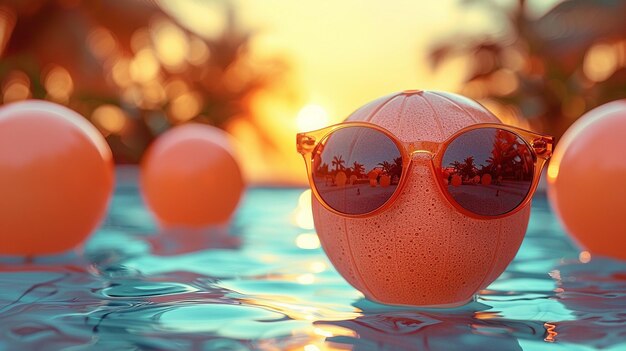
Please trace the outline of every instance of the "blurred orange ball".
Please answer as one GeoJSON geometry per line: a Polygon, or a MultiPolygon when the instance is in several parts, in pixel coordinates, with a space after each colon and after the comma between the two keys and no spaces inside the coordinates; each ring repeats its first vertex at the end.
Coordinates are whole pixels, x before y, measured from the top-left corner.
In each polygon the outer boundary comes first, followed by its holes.
{"type": "Polygon", "coordinates": [[[463,183],[462,182],[461,176],[455,174],[455,175],[452,176],[452,179],[451,184],[454,186],[459,186],[463,183]]]}
{"type": "Polygon", "coordinates": [[[64,252],[81,243],[96,227],[103,217],[112,191],[114,174],[111,151],[100,133],[80,115],[70,109],[46,101],[25,101],[0,107],[0,254],[29,256],[64,252]]]}
{"type": "Polygon", "coordinates": [[[230,142],[228,134],[214,127],[197,124],[187,124],[173,129],[163,134],[151,145],[142,162],[141,184],[145,200],[161,223],[167,227],[202,227],[217,224],[223,224],[229,220],[238,204],[244,187],[244,183],[239,166],[233,155],[233,147],[230,142]]]}
{"type": "Polygon", "coordinates": [[[593,253],[626,260],[626,100],[619,100],[601,106],[590,111],[584,115],[567,130],[557,145],[548,169],[549,198],[553,208],[567,231],[587,250],[593,253]]]}

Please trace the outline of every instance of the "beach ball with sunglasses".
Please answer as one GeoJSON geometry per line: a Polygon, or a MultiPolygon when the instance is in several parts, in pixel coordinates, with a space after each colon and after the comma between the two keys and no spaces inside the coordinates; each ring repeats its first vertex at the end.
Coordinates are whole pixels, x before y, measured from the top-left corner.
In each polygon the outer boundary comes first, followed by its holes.
{"type": "Polygon", "coordinates": [[[478,291],[485,288],[501,274],[518,251],[528,224],[531,198],[545,163],[551,155],[553,138],[503,124],[491,113],[475,101],[450,93],[411,90],[379,98],[357,110],[343,123],[315,131],[297,134],[297,146],[305,161],[313,194],[313,213],[316,229],[323,247],[336,268],[346,280],[371,300],[391,304],[429,306],[454,306],[470,302],[478,291]]]}

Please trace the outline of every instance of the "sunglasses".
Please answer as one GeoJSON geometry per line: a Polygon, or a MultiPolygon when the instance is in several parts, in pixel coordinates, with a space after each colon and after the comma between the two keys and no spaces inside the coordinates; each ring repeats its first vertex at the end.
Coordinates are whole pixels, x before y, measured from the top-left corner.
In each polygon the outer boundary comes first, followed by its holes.
{"type": "Polygon", "coordinates": [[[475,124],[460,130],[441,143],[429,141],[403,142],[387,130],[375,124],[364,122],[346,122],[314,131],[297,134],[297,148],[305,161],[312,192],[325,208],[338,215],[359,218],[371,216],[387,209],[400,194],[408,178],[413,154],[424,153],[430,156],[431,168],[445,197],[460,212],[471,217],[481,219],[495,219],[510,215],[523,208],[530,200],[538,184],[542,169],[552,153],[554,138],[510,126],[492,123],[475,124]]]}

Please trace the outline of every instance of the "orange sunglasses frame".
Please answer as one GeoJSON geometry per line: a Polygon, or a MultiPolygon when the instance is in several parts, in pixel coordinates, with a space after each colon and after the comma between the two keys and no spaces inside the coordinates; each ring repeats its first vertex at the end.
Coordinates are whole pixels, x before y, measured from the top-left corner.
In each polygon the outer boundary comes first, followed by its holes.
{"type": "Polygon", "coordinates": [[[476,129],[489,128],[501,129],[515,134],[526,143],[533,156],[534,170],[532,185],[525,198],[517,207],[503,214],[492,216],[479,215],[466,209],[457,203],[446,189],[441,176],[436,176],[441,191],[451,205],[460,212],[470,217],[478,219],[497,219],[512,215],[523,208],[531,199],[536,189],[544,166],[551,156],[554,142],[554,137],[540,134],[512,126],[495,123],[479,123],[461,129],[442,142],[425,141],[403,142],[388,130],[375,124],[367,122],[345,122],[317,130],[297,134],[297,149],[304,159],[312,192],[321,204],[328,210],[338,215],[353,218],[363,218],[372,216],[381,212],[390,207],[400,194],[406,183],[408,177],[413,153],[425,153],[430,155],[431,170],[437,175],[441,174],[441,162],[448,145],[460,135],[476,129]],[[397,187],[393,194],[384,204],[372,211],[361,214],[349,214],[338,211],[327,204],[320,195],[313,180],[313,158],[320,145],[324,145],[330,135],[339,130],[351,127],[362,127],[374,129],[384,134],[394,142],[401,154],[402,160],[402,173],[397,187]]]}

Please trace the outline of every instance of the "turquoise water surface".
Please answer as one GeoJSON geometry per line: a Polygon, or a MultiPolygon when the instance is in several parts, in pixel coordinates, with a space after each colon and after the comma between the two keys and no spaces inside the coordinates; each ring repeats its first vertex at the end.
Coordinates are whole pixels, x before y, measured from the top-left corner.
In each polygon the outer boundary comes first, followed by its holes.
{"type": "Polygon", "coordinates": [[[542,192],[535,196],[529,229],[519,253],[503,275],[471,303],[460,308],[443,310],[394,307],[373,303],[346,283],[330,265],[306,219],[296,209],[303,189],[285,188],[253,188],[248,190],[231,227],[200,232],[164,232],[159,230],[144,206],[133,178],[121,174],[109,214],[103,226],[91,239],[82,252],[24,262],[16,258],[0,258],[0,350],[102,349],[107,350],[335,350],[626,350],[626,263],[582,255],[558,225],[542,192]]]}

